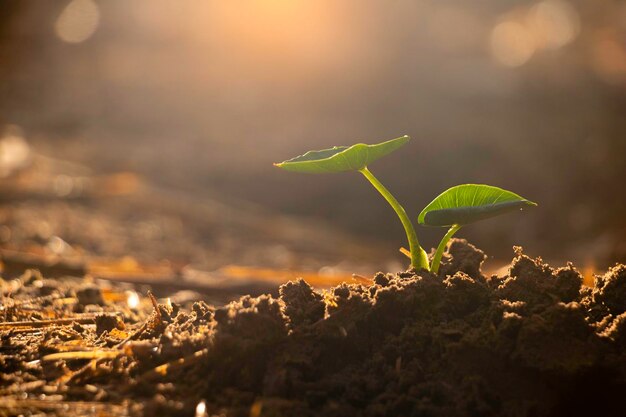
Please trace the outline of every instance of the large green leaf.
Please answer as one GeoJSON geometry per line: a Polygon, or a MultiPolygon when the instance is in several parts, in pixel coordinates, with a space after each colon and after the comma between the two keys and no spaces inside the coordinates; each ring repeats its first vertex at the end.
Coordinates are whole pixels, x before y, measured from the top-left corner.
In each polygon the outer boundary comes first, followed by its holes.
{"type": "Polygon", "coordinates": [[[338,146],[328,149],[316,151],[311,151],[299,156],[274,165],[283,169],[291,171],[309,173],[330,173],[361,170],[366,167],[372,162],[394,151],[406,143],[411,139],[407,136],[403,136],[398,138],[381,143],[372,145],[363,144],[361,143],[350,146],[338,146]]]}
{"type": "Polygon", "coordinates": [[[419,223],[432,226],[442,226],[463,225],[496,216],[507,212],[524,208],[530,206],[536,206],[537,204],[509,191],[497,187],[477,184],[466,184],[453,187],[445,191],[437,197],[423,209],[418,218],[419,223]]]}

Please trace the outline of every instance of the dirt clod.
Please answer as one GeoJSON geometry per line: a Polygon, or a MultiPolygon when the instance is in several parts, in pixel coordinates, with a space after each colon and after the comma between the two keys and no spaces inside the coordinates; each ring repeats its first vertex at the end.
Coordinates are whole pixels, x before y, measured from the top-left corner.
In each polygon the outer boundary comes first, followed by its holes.
{"type": "Polygon", "coordinates": [[[596,279],[595,288],[593,295],[593,299],[596,303],[603,304],[612,315],[620,315],[626,311],[626,265],[616,265],[603,276],[596,279]]]}
{"type": "Polygon", "coordinates": [[[452,275],[457,272],[463,272],[472,278],[480,280],[483,279],[480,269],[482,264],[485,260],[486,256],[483,251],[468,243],[466,240],[453,238],[448,244],[447,250],[443,257],[440,269],[440,274],[444,276],[447,275],[452,275]]]}
{"type": "Polygon", "coordinates": [[[285,313],[289,318],[292,327],[313,323],[324,318],[325,306],[322,296],[314,292],[312,287],[302,279],[298,279],[296,282],[291,281],[281,286],[279,290],[280,297],[286,304],[285,313]]]}
{"type": "Polygon", "coordinates": [[[96,334],[99,336],[106,331],[110,332],[114,329],[123,330],[125,326],[123,322],[117,316],[105,315],[97,315],[95,319],[96,325],[96,334]]]}

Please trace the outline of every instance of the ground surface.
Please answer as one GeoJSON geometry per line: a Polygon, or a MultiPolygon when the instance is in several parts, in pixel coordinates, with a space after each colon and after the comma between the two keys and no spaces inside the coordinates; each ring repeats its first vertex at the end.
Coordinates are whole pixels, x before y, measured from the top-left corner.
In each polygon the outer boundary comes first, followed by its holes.
{"type": "Polygon", "coordinates": [[[622,415],[626,377],[626,266],[619,264],[597,279],[594,289],[582,286],[582,277],[572,265],[554,269],[518,251],[506,276],[484,277],[479,269],[485,254],[463,241],[453,240],[439,276],[427,273],[376,274],[371,282],[338,286],[318,294],[303,280],[282,285],[279,296],[244,297],[220,307],[178,294],[160,301],[118,284],[103,285],[77,278],[46,279],[30,271],[17,280],[4,281],[0,336],[0,415],[28,414],[169,415],[201,415],[203,407],[209,415],[262,416],[521,416],[622,415]]]}
{"type": "Polygon", "coordinates": [[[65,275],[81,276],[86,273],[94,277],[150,284],[154,293],[168,294],[167,290],[188,289],[214,294],[228,292],[230,300],[234,294],[254,294],[277,289],[278,285],[298,276],[304,276],[313,284],[327,280],[326,287],[341,281],[353,273],[370,274],[381,268],[393,270],[400,268],[397,251],[394,260],[381,254],[382,244],[353,237],[323,222],[281,215],[241,201],[223,201],[222,197],[203,190],[192,192],[156,186],[147,179],[131,172],[99,173],[84,165],[45,156],[35,152],[22,138],[0,140],[0,244],[0,260],[3,264],[3,278],[13,277],[22,273],[25,268],[38,268],[47,279],[65,275]]]}

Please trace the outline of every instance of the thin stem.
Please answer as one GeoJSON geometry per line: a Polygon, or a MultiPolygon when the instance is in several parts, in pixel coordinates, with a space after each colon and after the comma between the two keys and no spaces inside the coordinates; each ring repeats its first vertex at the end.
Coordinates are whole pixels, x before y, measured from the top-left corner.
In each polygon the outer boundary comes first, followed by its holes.
{"type": "Polygon", "coordinates": [[[452,237],[461,227],[460,225],[453,225],[448,231],[442,239],[439,244],[435,254],[432,260],[431,266],[430,270],[434,273],[438,273],[438,271],[443,253],[449,241],[452,237]]]}
{"type": "Polygon", "coordinates": [[[424,249],[420,246],[414,227],[404,209],[393,196],[366,167],[358,171],[367,178],[374,187],[386,200],[391,206],[399,217],[407,236],[411,258],[411,266],[417,270],[422,269],[429,270],[428,262],[428,258],[424,249]]]}

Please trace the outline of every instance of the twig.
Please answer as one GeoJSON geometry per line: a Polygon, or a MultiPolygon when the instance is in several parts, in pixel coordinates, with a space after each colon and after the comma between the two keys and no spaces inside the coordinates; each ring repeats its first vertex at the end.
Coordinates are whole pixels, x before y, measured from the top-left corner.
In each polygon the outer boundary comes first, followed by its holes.
{"type": "Polygon", "coordinates": [[[22,399],[11,396],[0,397],[0,409],[12,411],[33,409],[40,410],[56,410],[64,412],[69,416],[77,412],[93,413],[97,411],[101,412],[109,412],[113,415],[120,416],[128,416],[128,407],[123,405],[102,403],[100,402],[76,401],[43,400],[35,399],[22,399]]]}
{"type": "MultiPolygon", "coordinates": [[[[8,322],[0,323],[0,330],[7,329],[24,327],[29,328],[39,328],[57,325],[69,325],[74,323],[83,324],[94,324],[97,316],[91,315],[87,317],[74,317],[45,320],[35,321],[26,321],[8,322]]],[[[122,313],[115,313],[109,314],[114,317],[120,316],[122,313]]]]}
{"type": "Polygon", "coordinates": [[[43,361],[66,360],[106,359],[111,359],[123,354],[123,352],[118,350],[97,350],[95,351],[83,351],[61,352],[55,353],[44,356],[41,360],[43,361]]]}
{"type": "Polygon", "coordinates": [[[181,367],[193,364],[197,362],[202,358],[208,354],[208,349],[204,349],[194,352],[192,355],[186,356],[159,366],[151,370],[146,372],[138,378],[150,381],[159,377],[166,376],[170,372],[181,367]]]}

